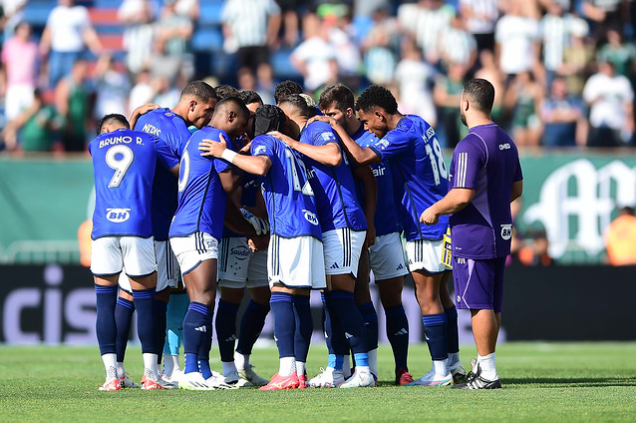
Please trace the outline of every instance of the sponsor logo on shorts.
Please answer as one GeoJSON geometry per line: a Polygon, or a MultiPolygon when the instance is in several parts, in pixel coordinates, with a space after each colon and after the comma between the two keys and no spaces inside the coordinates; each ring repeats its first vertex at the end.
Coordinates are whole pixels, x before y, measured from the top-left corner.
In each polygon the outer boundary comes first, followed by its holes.
{"type": "Polygon", "coordinates": [[[404,268],[404,267],[401,262],[397,267],[396,270],[403,270],[404,268]]]}
{"type": "Polygon", "coordinates": [[[501,237],[506,241],[511,239],[512,235],[512,224],[502,224],[501,227],[501,237]]]}
{"type": "Polygon", "coordinates": [[[319,222],[316,214],[310,211],[303,209],[304,218],[310,223],[315,226],[319,226],[319,222]]]}
{"type": "Polygon", "coordinates": [[[106,219],[114,223],[121,223],[127,221],[130,217],[130,213],[129,213],[131,209],[116,208],[107,209],[106,219]]]}
{"type": "Polygon", "coordinates": [[[231,255],[242,261],[248,258],[250,254],[250,250],[247,247],[243,246],[239,246],[232,248],[230,251],[231,255]]]}
{"type": "Polygon", "coordinates": [[[201,326],[196,328],[193,330],[205,333],[207,332],[207,330],[206,326],[201,326]]]}
{"type": "Polygon", "coordinates": [[[340,268],[338,264],[337,263],[333,263],[330,268],[331,269],[338,269],[340,268]]]}

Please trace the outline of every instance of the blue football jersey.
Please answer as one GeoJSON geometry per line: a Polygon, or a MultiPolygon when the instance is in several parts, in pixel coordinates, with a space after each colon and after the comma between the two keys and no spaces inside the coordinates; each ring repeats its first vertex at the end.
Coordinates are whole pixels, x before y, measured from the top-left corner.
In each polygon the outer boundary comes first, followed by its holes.
{"type": "MultiPolygon", "coordinates": [[[[377,182],[377,203],[375,212],[374,223],[376,231],[376,235],[380,236],[396,232],[401,232],[402,228],[399,222],[393,192],[393,181],[389,161],[384,159],[381,163],[370,165],[377,182]]],[[[352,139],[363,148],[367,148],[378,140],[376,136],[363,129],[365,125],[361,125],[358,131],[352,135],[352,139]]],[[[364,203],[364,193],[362,182],[356,181],[358,200],[362,206],[364,203]]]]}
{"type": "MultiPolygon", "coordinates": [[[[166,108],[160,108],[141,116],[135,126],[135,130],[145,132],[156,136],[165,142],[176,164],[179,162],[184,148],[191,134],[183,118],[166,108]]],[[[177,180],[173,174],[161,166],[157,166],[153,185],[152,208],[152,221],[153,233],[156,240],[167,240],[172,219],[176,211],[178,202],[178,185],[177,180]]]]}
{"type": "Polygon", "coordinates": [[[109,133],[101,134],[89,144],[88,148],[93,160],[96,200],[93,221],[92,239],[108,236],[137,236],[147,238],[152,236],[151,213],[152,185],[158,156],[155,137],[148,134],[126,129],[122,129],[109,133]]]}
{"type": "Polygon", "coordinates": [[[384,160],[389,160],[392,172],[395,200],[398,207],[398,216],[405,231],[405,236],[408,241],[419,239],[437,240],[442,239],[448,225],[448,215],[440,216],[438,224],[429,226],[420,223],[419,218],[422,212],[443,197],[448,191],[448,173],[440,145],[433,128],[419,116],[409,115],[401,119],[396,128],[388,132],[382,140],[377,140],[369,147],[384,160]]]}
{"type": "MultiPolygon", "coordinates": [[[[321,164],[307,157],[302,157],[307,166],[309,181],[313,189],[322,231],[327,231],[347,227],[357,231],[367,230],[364,213],[357,200],[355,189],[355,183],[345,154],[341,148],[342,160],[340,166],[332,167],[321,164]]],[[[315,121],[304,128],[301,134],[300,141],[304,143],[316,146],[322,146],[332,142],[340,145],[336,136],[329,124],[319,121],[315,121]]]]}
{"type": "Polygon", "coordinates": [[[322,241],[322,235],[311,184],[308,183],[305,166],[300,156],[293,151],[280,140],[270,135],[259,135],[252,141],[251,152],[253,156],[267,156],[271,160],[272,165],[268,173],[261,178],[263,194],[268,212],[270,225],[270,233],[287,238],[292,238],[300,236],[312,236],[322,241]]]}
{"type": "Polygon", "coordinates": [[[219,141],[221,133],[227,142],[230,142],[230,137],[223,131],[210,127],[206,127],[192,134],[182,153],[179,180],[179,202],[169,233],[170,237],[184,237],[196,232],[204,232],[208,233],[218,240],[222,238],[227,196],[218,175],[232,166],[223,160],[209,157],[202,157],[198,149],[200,142],[204,139],[219,141]]]}

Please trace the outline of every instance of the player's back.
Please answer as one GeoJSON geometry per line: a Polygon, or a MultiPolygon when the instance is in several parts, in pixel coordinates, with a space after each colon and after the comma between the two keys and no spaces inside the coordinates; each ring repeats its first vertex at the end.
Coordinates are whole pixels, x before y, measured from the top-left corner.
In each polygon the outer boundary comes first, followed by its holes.
{"type": "Polygon", "coordinates": [[[105,236],[133,236],[152,237],[151,212],[152,185],[157,159],[153,137],[145,133],[123,129],[99,135],[89,146],[89,152],[91,153],[94,167],[96,202],[93,219],[94,225],[92,235],[93,239],[105,236]]]}
{"type": "MultiPolygon", "coordinates": [[[[184,120],[169,109],[160,108],[143,115],[138,119],[134,129],[157,136],[165,142],[175,159],[180,160],[184,148],[190,136],[190,132],[184,120]]],[[[152,220],[153,232],[156,240],[167,240],[168,236],[170,225],[177,208],[178,202],[177,198],[178,192],[177,180],[170,171],[161,166],[157,166],[153,187],[152,210],[152,220]]]]}
{"type": "Polygon", "coordinates": [[[179,190],[178,201],[178,207],[170,228],[170,237],[184,237],[196,232],[207,232],[220,241],[222,236],[227,196],[220,179],[219,174],[232,166],[222,160],[209,157],[203,157],[198,149],[200,142],[204,139],[219,141],[221,133],[225,140],[230,144],[230,137],[223,131],[210,127],[205,127],[191,136],[182,153],[178,186],[179,190]]]}
{"type": "Polygon", "coordinates": [[[402,118],[395,129],[386,134],[385,139],[400,138],[399,143],[406,143],[406,147],[403,152],[390,160],[396,200],[399,200],[398,213],[405,230],[406,240],[423,239],[437,240],[442,238],[448,224],[448,216],[440,216],[439,224],[427,226],[419,222],[419,217],[424,210],[442,198],[448,192],[448,173],[441,148],[434,129],[419,116],[409,115],[402,118]]]}
{"type": "MultiPolygon", "coordinates": [[[[357,199],[354,179],[346,155],[341,148],[342,161],[340,165],[333,167],[322,164],[307,157],[303,159],[308,168],[308,177],[316,198],[316,205],[323,232],[347,227],[357,231],[367,230],[364,213],[357,199]]],[[[340,145],[330,125],[320,121],[315,121],[306,127],[301,134],[300,141],[304,143],[316,146],[322,146],[334,142],[340,145]]]]}
{"type": "MultiPolygon", "coordinates": [[[[393,181],[390,164],[387,159],[370,166],[377,182],[377,203],[375,213],[374,223],[377,237],[395,232],[401,231],[402,227],[399,222],[393,191],[393,181]]],[[[352,139],[364,149],[377,142],[377,137],[364,129],[364,125],[361,125],[358,131],[352,135],[352,139]]],[[[357,198],[361,206],[364,204],[364,191],[361,181],[356,181],[357,198]]]]}
{"type": "Polygon", "coordinates": [[[252,140],[251,153],[254,157],[264,155],[270,158],[272,165],[268,173],[262,177],[263,194],[266,204],[269,217],[271,233],[286,238],[292,238],[300,236],[312,236],[322,241],[322,233],[318,218],[313,190],[307,179],[306,168],[301,157],[287,146],[281,140],[269,135],[261,135],[252,140]]]}

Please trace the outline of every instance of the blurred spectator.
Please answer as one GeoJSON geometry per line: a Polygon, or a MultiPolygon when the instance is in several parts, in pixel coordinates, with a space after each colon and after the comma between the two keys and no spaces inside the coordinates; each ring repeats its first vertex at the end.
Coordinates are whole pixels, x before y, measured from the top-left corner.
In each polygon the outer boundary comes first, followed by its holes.
{"type": "Polygon", "coordinates": [[[480,52],[479,59],[481,66],[475,73],[474,77],[484,79],[490,82],[493,86],[495,90],[495,97],[491,115],[493,120],[499,124],[502,123],[503,114],[504,84],[500,70],[496,64],[494,54],[491,50],[485,49],[480,52]]]}
{"type": "Polygon", "coordinates": [[[543,145],[547,147],[559,147],[582,146],[586,144],[587,138],[588,126],[586,118],[585,108],[581,100],[569,95],[566,80],[562,77],[555,77],[552,82],[550,96],[545,99],[541,105],[540,114],[544,124],[543,145]]]}
{"type": "Polygon", "coordinates": [[[507,109],[512,111],[512,124],[513,138],[518,147],[538,147],[541,133],[541,122],[538,114],[543,97],[543,90],[540,84],[536,82],[531,72],[527,71],[518,74],[509,88],[506,92],[504,102],[507,109]]]}
{"type": "Polygon", "coordinates": [[[461,14],[459,14],[451,20],[451,24],[440,33],[438,41],[439,45],[439,50],[444,69],[447,69],[451,63],[461,64],[468,70],[472,69],[476,61],[477,53],[477,46],[473,35],[465,30],[465,22],[461,14]]]}
{"type": "Polygon", "coordinates": [[[451,63],[448,72],[448,76],[440,75],[437,79],[434,92],[435,104],[440,108],[441,114],[441,119],[444,131],[446,141],[445,148],[454,148],[458,143],[468,132],[467,127],[462,124],[460,117],[460,100],[463,89],[465,76],[467,67],[459,63],[451,63]]]}
{"type": "Polygon", "coordinates": [[[444,4],[443,0],[418,0],[417,7],[413,9],[411,5],[406,4],[401,6],[398,10],[398,18],[402,26],[409,32],[414,34],[416,42],[422,49],[425,60],[430,64],[437,65],[441,57],[441,53],[439,49],[439,36],[444,30],[450,26],[451,20],[455,13],[452,6],[444,4]]]}
{"type": "Polygon", "coordinates": [[[91,115],[91,103],[90,99],[91,93],[87,85],[88,65],[84,59],[78,59],[73,66],[71,74],[60,81],[55,90],[55,103],[57,112],[63,120],[62,129],[62,141],[65,151],[70,152],[84,151],[87,137],[87,128],[91,115]]]}
{"type": "Polygon", "coordinates": [[[313,92],[322,86],[337,82],[338,68],[335,49],[328,43],[328,29],[315,14],[310,14],[305,17],[303,24],[303,32],[305,39],[291,54],[290,59],[293,66],[303,75],[305,89],[313,92]]]}
{"type": "Polygon", "coordinates": [[[21,114],[8,124],[2,132],[2,136],[4,139],[8,150],[20,150],[24,152],[46,152],[51,150],[54,139],[53,133],[58,131],[61,123],[53,106],[46,104],[42,97],[40,90],[35,90],[33,101],[29,108],[23,110],[21,114]]]}
{"type": "Polygon", "coordinates": [[[569,91],[574,95],[581,96],[585,83],[591,73],[595,54],[593,45],[585,41],[584,37],[587,32],[587,26],[584,22],[584,26],[578,26],[578,29],[574,28],[570,39],[570,44],[565,48],[563,64],[559,68],[557,73],[566,77],[569,91]]]}
{"type": "Polygon", "coordinates": [[[507,84],[517,74],[534,70],[538,60],[541,46],[538,19],[523,15],[523,6],[520,0],[513,0],[510,4],[508,14],[504,15],[498,22],[496,26],[496,63],[504,74],[508,75],[507,84]]]}
{"type": "Polygon", "coordinates": [[[369,17],[378,10],[383,9],[388,10],[390,7],[392,2],[389,0],[353,0],[353,8],[354,16],[357,17],[363,16],[364,17],[369,17]]]}
{"type": "Polygon", "coordinates": [[[563,66],[564,60],[564,52],[566,48],[570,43],[571,34],[574,28],[578,28],[579,25],[587,25],[583,20],[573,15],[564,13],[563,6],[557,1],[551,1],[548,6],[548,13],[541,19],[540,26],[541,34],[543,42],[543,63],[547,73],[546,77],[547,81],[546,85],[549,87],[554,76],[559,69],[563,66]]]}
{"type": "Polygon", "coordinates": [[[21,112],[32,104],[35,88],[37,84],[37,68],[38,47],[36,43],[30,40],[32,32],[29,23],[23,22],[16,27],[15,36],[4,43],[1,55],[1,59],[3,66],[0,70],[0,85],[5,98],[5,116],[8,123],[19,116],[21,112]]]}
{"type": "Polygon", "coordinates": [[[167,77],[162,76],[154,77],[151,84],[154,90],[155,94],[152,102],[166,108],[172,109],[178,104],[180,96],[181,90],[179,86],[184,86],[183,81],[183,74],[177,75],[177,85],[171,82],[167,77]]]}
{"type": "Polygon", "coordinates": [[[396,64],[395,52],[398,47],[398,27],[396,19],[390,16],[389,9],[381,8],[374,11],[372,17],[373,25],[362,43],[367,78],[374,84],[386,84],[393,80],[396,64]]]}
{"type": "Polygon", "coordinates": [[[636,221],[635,212],[633,207],[622,207],[619,211],[619,215],[605,230],[604,235],[607,254],[607,263],[613,266],[630,265],[636,265],[636,221]]]}
{"type": "Polygon", "coordinates": [[[177,75],[182,72],[189,77],[194,76],[194,59],[191,53],[189,44],[194,30],[193,25],[188,16],[180,15],[176,13],[176,7],[175,0],[167,0],[164,4],[160,17],[156,25],[157,31],[155,39],[156,51],[160,56],[153,58],[153,70],[157,71],[152,73],[157,76],[166,78],[172,83],[177,75]],[[170,72],[163,72],[169,68],[170,72]]]}
{"type": "Polygon", "coordinates": [[[430,125],[435,126],[437,122],[436,110],[433,101],[433,94],[431,89],[436,72],[432,67],[422,60],[421,52],[412,40],[405,40],[403,47],[403,59],[399,62],[395,71],[395,80],[399,85],[400,100],[401,112],[418,115],[427,121],[430,125]]]}
{"type": "Polygon", "coordinates": [[[606,62],[599,64],[599,71],[590,77],[584,87],[583,97],[590,108],[590,130],[588,140],[588,146],[595,147],[614,147],[626,145],[630,140],[634,130],[634,122],[633,109],[634,93],[628,79],[621,75],[615,75],[614,64],[606,62]]]}
{"type": "Polygon", "coordinates": [[[24,9],[27,3],[27,0],[1,0],[0,4],[2,8],[4,36],[4,41],[12,37],[17,27],[22,21],[24,18],[24,9]]]}
{"type": "Polygon", "coordinates": [[[531,238],[531,241],[517,252],[517,257],[522,264],[526,266],[549,266],[553,264],[552,260],[548,252],[549,247],[549,243],[546,232],[544,229],[532,231],[527,238],[531,238]]]}
{"type": "Polygon", "coordinates": [[[592,28],[595,40],[600,44],[605,41],[604,37],[606,36],[607,30],[614,30],[622,33],[623,29],[623,25],[626,21],[628,15],[626,7],[630,0],[582,0],[581,9],[585,18],[592,22],[592,28]]]}
{"type": "Polygon", "coordinates": [[[250,69],[244,68],[237,73],[238,86],[239,91],[255,91],[264,102],[264,104],[273,104],[274,100],[272,95],[273,89],[273,83],[269,84],[263,88],[258,84],[256,79],[251,71],[250,69]]]}
{"type": "Polygon", "coordinates": [[[494,52],[495,44],[495,40],[494,36],[496,23],[499,16],[498,5],[498,0],[459,0],[459,8],[460,14],[464,16],[466,20],[466,26],[468,31],[472,33],[476,41],[478,52],[487,49],[494,52]]]}
{"type": "Polygon", "coordinates": [[[176,14],[182,16],[188,17],[195,25],[199,18],[200,14],[200,7],[199,0],[176,0],[175,9],[176,14]]]}
{"type": "Polygon", "coordinates": [[[135,85],[131,88],[128,106],[128,110],[132,111],[141,106],[151,102],[155,95],[155,89],[152,85],[151,73],[146,69],[142,69],[138,74],[135,81],[135,85]]]}
{"type": "Polygon", "coordinates": [[[622,34],[614,30],[607,30],[607,43],[600,48],[597,55],[597,62],[611,62],[614,66],[616,74],[625,76],[629,78],[633,75],[634,67],[636,63],[636,48],[633,43],[622,43],[622,34]]]}
{"type": "Polygon", "coordinates": [[[75,62],[82,57],[85,50],[85,44],[95,56],[100,54],[102,47],[95,31],[91,25],[87,9],[83,6],[75,4],[74,0],[58,0],[59,5],[52,10],[48,18],[47,23],[41,38],[40,47],[42,54],[46,54],[50,52],[48,65],[49,69],[49,85],[55,87],[61,79],[70,74],[75,62]]]}
{"type": "Polygon", "coordinates": [[[278,45],[278,34],[281,24],[281,9],[274,0],[227,0],[222,14],[223,30],[226,40],[226,48],[234,49],[227,46],[233,43],[236,50],[238,68],[248,67],[256,73],[258,68],[263,66],[270,67],[269,47],[274,47],[278,45]]]}
{"type": "Polygon", "coordinates": [[[149,65],[152,57],[155,33],[155,29],[153,23],[157,14],[155,4],[149,0],[124,0],[118,10],[118,18],[126,27],[123,40],[123,46],[127,53],[126,58],[127,68],[131,74],[135,75],[145,68],[149,65]]]}
{"type": "Polygon", "coordinates": [[[348,13],[343,16],[332,14],[327,14],[323,19],[323,24],[326,25],[328,33],[328,41],[333,48],[339,72],[338,78],[340,82],[354,89],[359,85],[358,80],[358,73],[361,63],[360,49],[353,39],[353,35],[349,32],[351,29],[348,13]]]}
{"type": "Polygon", "coordinates": [[[299,20],[298,9],[301,2],[297,0],[279,0],[278,2],[282,12],[282,18],[284,34],[283,40],[286,45],[290,47],[295,46],[299,39],[299,20]]]}
{"type": "Polygon", "coordinates": [[[130,86],[127,75],[123,72],[117,69],[111,55],[103,55],[98,61],[95,70],[96,98],[94,112],[94,116],[97,121],[107,114],[120,114],[126,116],[135,109],[127,110],[127,100],[130,93],[130,86]]]}

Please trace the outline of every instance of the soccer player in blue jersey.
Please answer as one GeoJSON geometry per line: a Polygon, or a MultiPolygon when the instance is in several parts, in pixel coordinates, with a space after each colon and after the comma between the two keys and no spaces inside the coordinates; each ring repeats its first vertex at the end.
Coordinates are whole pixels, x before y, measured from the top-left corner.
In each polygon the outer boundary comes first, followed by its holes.
{"type": "MultiPolygon", "coordinates": [[[[377,182],[377,205],[374,219],[376,235],[376,243],[369,247],[369,266],[373,272],[375,281],[378,286],[381,300],[386,313],[386,333],[394,353],[396,377],[396,384],[404,385],[414,380],[408,371],[407,362],[409,340],[408,321],[402,302],[402,293],[404,282],[404,277],[408,272],[404,259],[403,248],[400,236],[402,227],[398,219],[396,206],[393,200],[393,181],[390,165],[386,159],[371,166],[377,182]]],[[[376,142],[377,138],[366,130],[355,114],[355,100],[353,92],[346,86],[339,84],[326,88],[320,95],[319,105],[325,116],[315,118],[330,123],[340,138],[350,138],[363,148],[376,142]]],[[[362,278],[359,273],[356,283],[356,302],[361,310],[368,328],[374,326],[375,345],[370,341],[370,348],[374,345],[377,349],[377,319],[369,293],[368,281],[362,296],[358,286],[362,278]],[[371,320],[375,317],[375,326],[371,320]]],[[[370,270],[361,266],[360,272],[370,270]]],[[[370,361],[374,350],[369,350],[370,361]]]]}
{"type": "Polygon", "coordinates": [[[324,289],[326,285],[324,269],[322,237],[312,186],[308,183],[306,168],[300,156],[278,139],[265,133],[275,129],[295,138],[299,135],[299,128],[294,122],[286,118],[284,113],[275,106],[262,106],[256,113],[256,135],[251,145],[251,156],[237,154],[228,149],[221,143],[209,143],[205,148],[216,157],[221,157],[247,172],[261,176],[261,182],[269,218],[271,236],[268,257],[268,274],[272,293],[270,303],[274,317],[274,330],[280,358],[279,370],[262,390],[294,389],[301,387],[299,376],[304,376],[304,366],[297,367],[296,358],[305,362],[313,327],[309,305],[309,294],[311,289],[324,289]],[[305,338],[299,342],[294,338],[298,332],[305,338]]]}
{"type": "Polygon", "coordinates": [[[357,100],[356,109],[366,129],[375,134],[378,139],[366,149],[351,140],[343,139],[345,146],[356,162],[363,164],[374,164],[388,159],[392,171],[395,201],[398,206],[398,216],[404,229],[409,268],[416,287],[416,296],[422,312],[425,331],[433,364],[432,370],[411,384],[423,386],[449,385],[453,383],[453,373],[461,374],[465,372],[459,360],[456,311],[444,282],[446,267],[441,260],[443,249],[443,237],[448,225],[448,219],[443,216],[436,225],[428,226],[420,223],[418,219],[422,211],[444,196],[447,190],[447,170],[434,129],[418,116],[402,115],[397,109],[397,103],[390,91],[374,84],[365,90],[357,100]]]}
{"type": "MultiPolygon", "coordinates": [[[[157,166],[153,186],[152,209],[152,223],[157,259],[157,288],[155,298],[155,318],[157,330],[156,354],[164,353],[164,369],[162,377],[169,381],[176,380],[181,373],[179,362],[180,335],[183,318],[187,309],[188,299],[179,283],[179,265],[170,247],[168,234],[171,221],[177,208],[177,178],[161,166],[157,166]]],[[[162,140],[168,145],[170,154],[178,162],[191,134],[188,128],[193,127],[200,129],[207,125],[212,117],[217,99],[214,89],[203,81],[193,81],[186,86],[181,93],[179,103],[172,109],[155,107],[152,111],[147,106],[136,110],[131,119],[134,129],[154,135],[162,140]]],[[[122,292],[118,301],[116,312],[118,327],[118,374],[125,383],[129,383],[124,370],[123,361],[134,305],[122,292]]],[[[121,283],[122,291],[131,292],[125,277],[121,283]]]]}
{"type": "Polygon", "coordinates": [[[169,231],[171,245],[179,263],[190,301],[183,323],[184,350],[186,359],[184,374],[179,383],[179,388],[201,390],[233,387],[224,382],[224,378],[213,374],[209,366],[209,354],[212,337],[212,319],[217,282],[218,243],[222,236],[228,193],[235,189],[238,181],[228,164],[221,160],[201,156],[198,147],[202,139],[220,140],[222,135],[229,143],[244,132],[250,114],[240,99],[229,97],[217,103],[210,127],[205,127],[192,135],[182,153],[179,178],[179,204],[169,231]]]}
{"type": "Polygon", "coordinates": [[[336,352],[333,362],[329,362],[329,369],[335,369],[328,375],[319,375],[309,386],[339,386],[345,388],[375,385],[375,379],[369,368],[367,339],[364,319],[354,300],[355,283],[361,251],[366,238],[367,223],[365,215],[356,198],[354,180],[346,158],[341,150],[337,137],[329,125],[319,121],[308,124],[308,120],[316,115],[315,106],[310,104],[300,95],[290,95],[279,101],[279,106],[285,113],[301,130],[299,142],[282,134],[276,134],[295,151],[303,155],[309,171],[309,181],[315,195],[317,208],[322,230],[325,258],[325,270],[328,279],[327,284],[330,288],[325,294],[325,301],[330,317],[331,326],[335,339],[340,331],[348,341],[356,361],[356,372],[345,382],[342,371],[344,354],[336,352]],[[329,378],[328,383],[323,383],[324,378],[329,378]]]}
{"type": "Polygon", "coordinates": [[[134,304],[138,314],[139,335],[144,363],[144,380],[141,389],[152,390],[168,387],[159,375],[155,346],[154,297],[157,280],[156,265],[151,219],[152,184],[157,160],[168,169],[175,169],[179,163],[168,155],[156,137],[129,129],[128,121],[122,115],[106,115],[100,123],[98,130],[99,136],[89,144],[89,150],[93,159],[95,181],[96,203],[93,219],[91,271],[94,275],[97,300],[97,334],[103,361],[107,372],[106,381],[100,390],[111,391],[122,389],[117,373],[115,306],[117,298],[117,283],[123,268],[130,279],[134,304]]]}
{"type": "Polygon", "coordinates": [[[502,386],[496,369],[495,356],[496,343],[501,321],[505,260],[510,251],[512,232],[512,223],[510,203],[520,196],[523,190],[522,173],[517,149],[512,139],[491,120],[491,113],[495,92],[491,83],[482,79],[473,79],[466,83],[460,99],[461,120],[469,129],[469,133],[457,146],[454,152],[449,175],[451,188],[444,198],[432,205],[422,213],[420,220],[427,225],[435,225],[441,216],[450,214],[455,290],[458,308],[470,309],[472,317],[472,327],[479,359],[472,361],[472,370],[465,383],[453,386],[462,389],[496,389],[502,386]]]}
{"type": "MultiPolygon", "coordinates": [[[[270,291],[267,274],[267,250],[252,251],[245,235],[233,232],[226,228],[220,244],[219,271],[219,285],[220,297],[215,319],[215,326],[223,370],[226,382],[246,386],[254,385],[259,386],[265,385],[270,381],[261,377],[254,371],[250,361],[252,348],[262,330],[269,310],[270,291]],[[236,320],[239,308],[246,287],[249,291],[251,298],[240,321],[240,334],[237,341],[236,332],[236,320]],[[238,344],[235,352],[236,340],[238,344]]],[[[258,228],[257,235],[268,235],[267,214],[257,178],[249,174],[244,174],[241,185],[233,197],[242,211],[258,228]]],[[[252,120],[257,108],[263,104],[259,95],[253,91],[241,91],[238,96],[246,104],[252,120]]],[[[249,123],[246,135],[253,137],[249,123]]]]}

